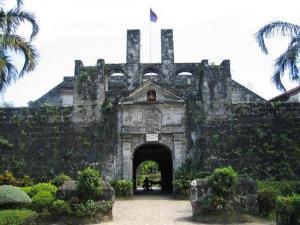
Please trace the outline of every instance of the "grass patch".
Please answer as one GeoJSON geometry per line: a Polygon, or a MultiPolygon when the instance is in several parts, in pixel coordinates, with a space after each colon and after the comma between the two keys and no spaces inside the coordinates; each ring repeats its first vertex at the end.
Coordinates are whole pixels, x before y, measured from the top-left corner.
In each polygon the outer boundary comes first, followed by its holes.
{"type": "Polygon", "coordinates": [[[28,224],[32,225],[36,224],[35,221],[38,217],[38,215],[35,211],[24,209],[20,209],[16,210],[0,210],[0,225],[23,225],[28,224]]]}
{"type": "Polygon", "coordinates": [[[212,213],[201,215],[195,216],[194,219],[195,221],[208,224],[223,224],[242,223],[259,223],[266,222],[266,220],[259,218],[246,214],[241,213],[234,211],[228,211],[226,212],[220,212],[212,213]]]}

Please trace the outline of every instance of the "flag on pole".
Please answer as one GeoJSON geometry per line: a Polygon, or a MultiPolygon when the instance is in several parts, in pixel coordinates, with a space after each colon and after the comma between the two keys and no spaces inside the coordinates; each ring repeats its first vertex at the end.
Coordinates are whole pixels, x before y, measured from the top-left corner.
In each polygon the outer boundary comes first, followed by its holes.
{"type": "Polygon", "coordinates": [[[150,8],[150,21],[155,23],[156,22],[158,18],[155,12],[150,8]]]}

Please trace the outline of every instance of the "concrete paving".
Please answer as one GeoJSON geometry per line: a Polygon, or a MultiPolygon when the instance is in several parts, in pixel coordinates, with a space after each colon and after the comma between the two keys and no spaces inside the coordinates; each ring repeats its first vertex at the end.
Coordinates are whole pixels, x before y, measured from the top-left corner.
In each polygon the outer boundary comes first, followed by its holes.
{"type": "MultiPolygon", "coordinates": [[[[192,211],[190,203],[188,201],[180,200],[175,200],[168,196],[152,196],[146,195],[148,196],[136,196],[131,200],[117,200],[114,205],[113,210],[113,221],[101,223],[103,225],[190,225],[192,224],[205,225],[201,223],[197,223],[192,221],[192,211]]],[[[245,223],[242,225],[276,225],[270,222],[270,223],[245,223]]]]}

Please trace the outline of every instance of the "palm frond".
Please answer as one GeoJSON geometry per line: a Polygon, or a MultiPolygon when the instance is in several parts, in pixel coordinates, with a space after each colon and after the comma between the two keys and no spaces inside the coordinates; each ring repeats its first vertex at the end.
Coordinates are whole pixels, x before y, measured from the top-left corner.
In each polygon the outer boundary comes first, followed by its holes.
{"type": "Polygon", "coordinates": [[[19,77],[21,77],[27,72],[33,71],[37,64],[38,55],[36,49],[31,44],[21,37],[17,35],[5,35],[3,38],[3,43],[2,45],[4,49],[9,49],[15,51],[16,53],[20,53],[20,52],[24,54],[25,61],[22,69],[19,75],[19,77]]]}
{"type": "Polygon", "coordinates": [[[30,13],[23,11],[18,10],[20,9],[12,9],[7,12],[3,17],[2,19],[3,12],[0,12],[0,27],[6,26],[6,30],[8,34],[13,33],[14,33],[17,27],[23,22],[29,22],[32,26],[32,32],[30,38],[31,41],[37,34],[39,30],[39,27],[36,21],[36,19],[34,15],[30,13]]]}
{"type": "Polygon", "coordinates": [[[285,71],[289,71],[290,78],[294,81],[296,81],[300,79],[299,74],[299,69],[297,65],[297,60],[299,56],[300,46],[300,42],[295,40],[296,39],[292,39],[292,41],[287,50],[280,57],[276,59],[275,64],[275,72],[272,78],[272,79],[276,86],[279,90],[284,90],[285,92],[285,88],[282,83],[281,78],[284,74],[285,71]]]}
{"type": "Polygon", "coordinates": [[[13,65],[9,56],[5,54],[5,52],[1,50],[0,53],[0,91],[2,90],[11,83],[11,82],[16,80],[18,76],[18,72],[15,66],[13,65]]]}
{"type": "Polygon", "coordinates": [[[23,0],[17,0],[17,8],[20,9],[23,5],[23,0]]]}
{"type": "Polygon", "coordinates": [[[259,30],[255,35],[256,41],[257,41],[260,48],[265,54],[268,54],[268,51],[265,43],[265,39],[273,36],[276,34],[280,34],[283,36],[287,36],[294,37],[299,35],[300,27],[300,26],[291,23],[285,22],[277,21],[266,25],[259,30]]]}

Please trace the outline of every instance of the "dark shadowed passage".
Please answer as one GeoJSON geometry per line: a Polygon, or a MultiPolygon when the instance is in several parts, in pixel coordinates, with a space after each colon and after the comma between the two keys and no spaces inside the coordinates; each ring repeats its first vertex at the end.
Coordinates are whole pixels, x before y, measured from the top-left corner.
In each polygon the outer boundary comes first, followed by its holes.
{"type": "Polygon", "coordinates": [[[135,150],[133,157],[133,175],[134,189],[136,189],[137,171],[138,166],[143,162],[146,161],[151,160],[158,163],[160,172],[161,172],[161,192],[164,193],[172,193],[173,189],[172,182],[173,178],[173,174],[172,172],[173,168],[172,161],[172,157],[170,149],[166,146],[161,144],[156,143],[152,143],[150,144],[146,144],[139,147],[135,150]]]}

